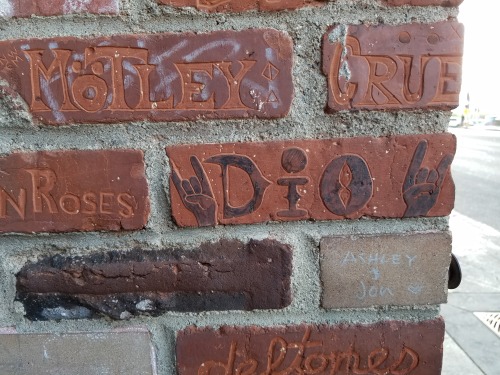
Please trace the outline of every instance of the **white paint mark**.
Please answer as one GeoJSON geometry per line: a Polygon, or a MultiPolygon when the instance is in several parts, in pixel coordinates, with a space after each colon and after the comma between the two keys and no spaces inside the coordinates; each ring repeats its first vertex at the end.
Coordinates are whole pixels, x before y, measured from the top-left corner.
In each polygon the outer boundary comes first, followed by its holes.
{"type": "Polygon", "coordinates": [[[0,0],[0,16],[5,17],[12,17],[13,15],[13,7],[11,1],[13,0],[0,0]]]}
{"type": "MultiPolygon", "coordinates": [[[[189,54],[184,57],[187,62],[191,62],[195,59],[201,55],[214,49],[220,49],[226,46],[232,47],[232,51],[224,56],[230,56],[237,53],[241,49],[241,45],[237,41],[225,40],[219,40],[208,43],[201,47],[193,51],[189,54]]],[[[218,55],[222,55],[222,51],[219,52],[218,55]]]]}
{"type": "Polygon", "coordinates": [[[151,58],[151,63],[156,65],[160,64],[163,60],[164,59],[169,57],[173,54],[179,51],[188,45],[188,41],[187,40],[183,40],[169,49],[165,52],[160,55],[151,58]]]}
{"type": "Polygon", "coordinates": [[[66,14],[73,13],[77,13],[81,12],[86,11],[90,8],[87,7],[91,4],[92,0],[66,0],[64,3],[63,8],[63,12],[66,14]]]}

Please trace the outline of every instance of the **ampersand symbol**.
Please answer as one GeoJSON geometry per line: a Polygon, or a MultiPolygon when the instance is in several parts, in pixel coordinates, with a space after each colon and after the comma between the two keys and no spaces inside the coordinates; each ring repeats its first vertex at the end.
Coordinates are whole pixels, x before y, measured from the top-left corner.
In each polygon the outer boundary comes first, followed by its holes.
{"type": "Polygon", "coordinates": [[[439,195],[446,174],[454,158],[452,154],[446,154],[439,163],[437,169],[421,168],[422,163],[428,147],[428,142],[425,140],[421,140],[416,149],[405,179],[403,187],[403,197],[407,207],[404,217],[413,217],[426,216],[429,211],[435,204],[439,195]]]}
{"type": "Polygon", "coordinates": [[[185,207],[193,213],[197,221],[199,226],[216,226],[217,205],[210,183],[201,163],[196,156],[191,156],[190,160],[196,176],[190,177],[189,180],[181,178],[178,171],[173,164],[172,179],[175,186],[185,207]]]}

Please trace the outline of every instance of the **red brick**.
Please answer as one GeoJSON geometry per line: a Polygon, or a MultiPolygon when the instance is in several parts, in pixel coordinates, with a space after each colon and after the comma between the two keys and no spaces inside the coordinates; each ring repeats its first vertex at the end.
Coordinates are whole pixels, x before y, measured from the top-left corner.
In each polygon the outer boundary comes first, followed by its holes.
{"type": "Polygon", "coordinates": [[[58,232],[111,230],[115,231],[140,229],[145,226],[149,213],[148,185],[145,176],[143,152],[133,150],[106,150],[104,151],[59,151],[24,153],[16,153],[0,158],[0,233],[13,232],[58,232]]]}
{"type": "Polygon", "coordinates": [[[241,374],[320,374],[341,375],[364,374],[413,375],[440,375],[442,365],[442,346],[444,338],[444,323],[441,318],[417,323],[391,321],[368,325],[306,325],[279,327],[223,327],[218,330],[191,327],[179,333],[177,337],[177,363],[179,375],[241,374]]]}
{"type": "Polygon", "coordinates": [[[390,5],[398,6],[402,5],[425,6],[433,5],[436,6],[457,6],[461,4],[464,0],[381,0],[390,5]]]}
{"type": "Polygon", "coordinates": [[[328,110],[367,109],[410,109],[414,108],[441,109],[452,109],[458,105],[460,92],[463,45],[463,26],[456,22],[450,21],[431,24],[410,24],[398,26],[381,25],[375,26],[358,25],[354,26],[337,26],[332,28],[325,34],[323,42],[323,72],[328,78],[328,110]]]}
{"type": "Polygon", "coordinates": [[[23,302],[28,318],[34,320],[59,319],[71,317],[89,318],[104,315],[117,319],[143,313],[158,315],[166,311],[188,311],[278,309],[288,306],[291,301],[290,280],[292,269],[292,255],[289,247],[273,240],[254,241],[244,244],[238,241],[223,240],[216,243],[204,243],[199,248],[188,251],[179,248],[160,251],[145,251],[137,249],[128,253],[111,252],[84,257],[69,257],[55,256],[24,267],[17,276],[17,298],[23,302]]]}
{"type": "Polygon", "coordinates": [[[207,12],[239,12],[256,9],[262,11],[285,10],[292,10],[306,6],[326,4],[326,0],[245,0],[157,0],[161,4],[179,7],[194,7],[199,10],[207,12]]]}
{"type": "Polygon", "coordinates": [[[119,13],[120,0],[48,0],[7,0],[1,4],[5,8],[0,11],[3,15],[13,17],[29,17],[33,15],[40,16],[52,16],[76,13],[105,14],[113,15],[119,13]]]}
{"type": "Polygon", "coordinates": [[[45,123],[54,124],[113,122],[141,120],[156,121],[179,121],[184,120],[258,117],[265,118],[283,117],[288,113],[293,95],[293,86],[291,74],[292,60],[292,40],[284,33],[269,29],[240,31],[223,31],[204,34],[184,33],[178,34],[128,35],[83,39],[71,37],[6,41],[0,43],[0,79],[4,79],[24,98],[35,118],[45,123]]]}
{"type": "Polygon", "coordinates": [[[170,181],[172,213],[178,226],[207,226],[219,224],[245,224],[269,221],[355,219],[363,216],[381,218],[390,217],[394,218],[428,216],[444,216],[449,214],[454,205],[454,185],[448,170],[455,152],[456,140],[452,134],[434,134],[430,135],[398,136],[375,138],[366,137],[323,140],[304,140],[257,143],[212,144],[190,145],[166,147],[172,170],[170,181]]]}

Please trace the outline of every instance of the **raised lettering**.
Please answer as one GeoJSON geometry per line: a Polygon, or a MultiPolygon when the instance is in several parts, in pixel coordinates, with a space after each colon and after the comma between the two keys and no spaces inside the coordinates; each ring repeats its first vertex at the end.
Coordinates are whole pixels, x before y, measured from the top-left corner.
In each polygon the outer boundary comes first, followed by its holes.
{"type": "Polygon", "coordinates": [[[119,213],[122,217],[126,218],[130,218],[134,216],[134,208],[136,205],[135,200],[133,196],[127,193],[122,193],[118,194],[117,199],[118,203],[121,208],[119,211],[119,213]]]}
{"type": "Polygon", "coordinates": [[[25,219],[26,207],[26,189],[21,189],[19,190],[17,202],[4,190],[0,188],[0,218],[5,218],[7,215],[7,203],[9,203],[12,207],[18,213],[19,217],[23,220],[25,219]]]}
{"type": "Polygon", "coordinates": [[[69,99],[66,75],[67,64],[72,52],[70,50],[54,49],[50,51],[53,54],[54,58],[48,69],[43,63],[42,58],[44,50],[29,50],[23,52],[29,57],[30,67],[31,89],[31,98],[30,109],[33,111],[40,111],[61,110],[66,111],[76,109],[69,99]],[[59,80],[63,98],[60,108],[50,108],[43,102],[40,83],[40,72],[48,84],[53,80],[59,80]]]}
{"type": "Polygon", "coordinates": [[[180,103],[175,107],[178,109],[190,109],[209,110],[214,108],[215,104],[213,92],[207,100],[196,100],[195,96],[200,96],[205,87],[204,83],[196,81],[195,73],[202,73],[212,79],[213,75],[213,63],[179,63],[175,65],[180,75],[182,82],[182,98],[180,103]]]}
{"type": "Polygon", "coordinates": [[[97,212],[97,195],[94,193],[90,192],[88,193],[84,193],[82,199],[84,204],[86,208],[82,208],[82,213],[87,214],[96,214],[97,212]]]}
{"type": "Polygon", "coordinates": [[[113,214],[112,209],[112,201],[114,197],[114,193],[109,193],[101,192],[100,195],[99,205],[100,213],[105,214],[113,214]]]}
{"type": "Polygon", "coordinates": [[[79,197],[73,194],[64,194],[59,200],[59,204],[62,211],[66,213],[71,215],[75,215],[79,213],[80,211],[80,206],[81,206],[79,197]]]}
{"type": "Polygon", "coordinates": [[[256,61],[247,60],[243,60],[238,62],[242,65],[239,71],[236,75],[232,75],[230,67],[235,65],[228,62],[217,63],[218,68],[222,71],[226,78],[228,83],[229,93],[229,97],[222,107],[222,109],[244,109],[249,108],[241,102],[240,89],[241,83],[243,79],[247,73],[256,63],[256,61]]]}
{"type": "Polygon", "coordinates": [[[111,110],[123,109],[130,110],[131,108],[127,105],[125,97],[123,64],[126,59],[137,59],[144,63],[147,63],[148,57],[148,50],[128,47],[96,46],[97,47],[85,48],[85,61],[87,66],[92,64],[99,59],[105,59],[110,62],[111,66],[112,92],[112,100],[110,104],[107,108],[111,110]]]}
{"type": "Polygon", "coordinates": [[[384,83],[389,81],[393,78],[397,71],[397,65],[393,58],[382,56],[367,56],[369,55],[363,57],[368,61],[369,67],[368,85],[364,99],[358,104],[363,105],[397,104],[401,103],[385,85],[384,83]]]}
{"type": "Polygon", "coordinates": [[[257,210],[260,206],[266,190],[271,183],[266,179],[264,177],[258,167],[249,157],[242,155],[223,154],[208,158],[206,162],[220,165],[222,169],[222,174],[224,194],[224,218],[233,218],[249,214],[257,210]],[[253,189],[253,197],[244,205],[237,207],[232,206],[229,201],[229,166],[237,167],[247,173],[252,183],[253,189]]]}
{"type": "Polygon", "coordinates": [[[54,171],[49,169],[27,169],[26,171],[31,175],[32,181],[32,195],[33,209],[35,213],[43,213],[43,202],[45,202],[48,207],[50,213],[57,213],[58,211],[56,202],[50,192],[54,189],[57,177],[54,171]]]}
{"type": "MultiPolygon", "coordinates": [[[[355,94],[357,89],[357,83],[351,83],[346,76],[348,73],[342,71],[342,61],[344,50],[343,46],[339,43],[336,43],[334,49],[329,74],[329,82],[334,99],[338,104],[343,106],[348,104],[355,94]],[[343,86],[341,88],[341,81],[343,86]]],[[[361,52],[359,43],[357,39],[348,35],[346,38],[346,48],[350,53],[350,55],[360,55],[361,52]]]]}

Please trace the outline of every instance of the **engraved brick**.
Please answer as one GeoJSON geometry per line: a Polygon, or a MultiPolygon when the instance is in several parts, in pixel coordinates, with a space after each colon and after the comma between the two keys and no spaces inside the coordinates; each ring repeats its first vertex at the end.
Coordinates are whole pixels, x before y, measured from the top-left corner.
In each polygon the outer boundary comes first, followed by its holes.
{"type": "Polygon", "coordinates": [[[259,117],[264,118],[283,117],[288,113],[293,95],[293,84],[291,75],[292,59],[292,40],[287,34],[271,29],[224,31],[203,34],[186,33],[178,34],[126,35],[88,39],[79,39],[71,37],[6,41],[0,43],[0,78],[5,80],[24,98],[35,118],[45,123],[54,124],[113,122],[142,120],[155,121],[179,121],[209,118],[213,119],[259,117]]]}
{"type": "Polygon", "coordinates": [[[33,15],[40,16],[52,16],[79,13],[102,14],[119,14],[119,0],[58,0],[32,0],[28,1],[10,0],[4,0],[1,4],[0,15],[10,17],[29,17],[33,15]]]}
{"type": "Polygon", "coordinates": [[[270,221],[355,219],[360,217],[393,218],[449,215],[454,203],[454,186],[449,169],[456,149],[456,140],[452,134],[434,134],[372,138],[366,137],[324,140],[305,140],[252,143],[188,145],[167,147],[171,167],[170,190],[173,216],[178,226],[209,226],[219,224],[244,224],[270,221]]]}
{"type": "Polygon", "coordinates": [[[240,12],[250,10],[272,11],[279,10],[291,10],[307,6],[311,6],[325,4],[327,0],[243,0],[157,0],[161,4],[179,7],[194,7],[199,10],[207,12],[240,12]]]}
{"type": "Polygon", "coordinates": [[[444,338],[444,323],[441,318],[415,323],[391,321],[368,325],[307,325],[276,327],[223,327],[218,330],[207,328],[188,328],[177,335],[177,363],[179,375],[202,374],[325,374],[338,375],[361,374],[414,375],[437,375],[441,374],[442,358],[442,345],[444,338]]]}
{"type": "Polygon", "coordinates": [[[104,150],[102,151],[54,151],[27,153],[16,153],[0,158],[0,233],[13,232],[58,232],[112,230],[112,231],[141,229],[145,226],[149,213],[148,187],[145,175],[143,152],[134,150],[104,150]]]}
{"type": "Polygon", "coordinates": [[[447,233],[419,233],[415,234],[364,236],[344,236],[323,238],[321,242],[321,278],[323,287],[322,306],[326,308],[339,308],[366,307],[384,305],[417,305],[446,303],[448,271],[451,258],[451,236],[447,233]]]}
{"type": "Polygon", "coordinates": [[[251,241],[247,244],[236,241],[223,240],[217,243],[204,243],[197,249],[186,252],[181,249],[171,249],[147,252],[139,250],[121,254],[117,252],[75,258],[56,256],[24,267],[17,276],[17,298],[23,302],[29,319],[38,320],[73,318],[90,318],[106,315],[116,319],[121,319],[140,314],[158,315],[166,311],[248,310],[259,309],[277,309],[286,307],[291,303],[290,280],[292,265],[292,255],[289,247],[273,240],[251,241]]]}
{"type": "Polygon", "coordinates": [[[369,109],[452,109],[458,105],[461,82],[463,43],[463,25],[453,21],[430,24],[410,24],[398,26],[381,25],[375,26],[358,25],[333,27],[325,34],[323,42],[323,70],[328,79],[328,110],[369,109]]]}
{"type": "Polygon", "coordinates": [[[464,0],[382,0],[390,5],[399,6],[403,5],[424,6],[459,6],[464,0]]]}
{"type": "Polygon", "coordinates": [[[25,375],[56,374],[75,375],[119,374],[138,375],[156,375],[155,352],[151,340],[150,334],[144,330],[132,328],[123,331],[115,331],[84,333],[34,334],[21,334],[11,330],[1,330],[0,335],[0,374],[25,375]]]}

